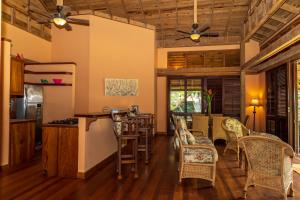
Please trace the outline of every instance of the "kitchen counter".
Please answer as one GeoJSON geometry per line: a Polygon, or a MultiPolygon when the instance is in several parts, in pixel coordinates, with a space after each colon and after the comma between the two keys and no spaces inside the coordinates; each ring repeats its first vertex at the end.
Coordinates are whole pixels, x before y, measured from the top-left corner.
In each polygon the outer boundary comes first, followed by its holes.
{"type": "MultiPolygon", "coordinates": [[[[75,117],[93,118],[111,118],[111,113],[109,112],[97,112],[93,113],[83,113],[75,114],[75,117]]],[[[125,114],[128,112],[124,111],[120,111],[119,114],[125,114]]]]}
{"type": "Polygon", "coordinates": [[[43,124],[43,127],[78,127],[78,124],[43,124]]]}
{"type": "Polygon", "coordinates": [[[30,122],[34,122],[37,120],[33,119],[10,119],[10,123],[19,123],[30,122]]]}

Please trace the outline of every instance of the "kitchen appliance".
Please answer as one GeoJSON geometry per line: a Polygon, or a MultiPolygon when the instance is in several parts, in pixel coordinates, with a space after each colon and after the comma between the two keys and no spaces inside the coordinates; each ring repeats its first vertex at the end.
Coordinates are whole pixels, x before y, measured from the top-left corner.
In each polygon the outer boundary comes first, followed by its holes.
{"type": "Polygon", "coordinates": [[[42,132],[43,110],[43,87],[34,85],[30,85],[26,84],[24,86],[24,97],[22,98],[16,98],[16,101],[11,103],[14,104],[15,102],[16,110],[16,118],[19,119],[35,119],[36,121],[36,133],[35,137],[36,141],[35,142],[37,147],[41,146],[42,142],[42,132]]]}

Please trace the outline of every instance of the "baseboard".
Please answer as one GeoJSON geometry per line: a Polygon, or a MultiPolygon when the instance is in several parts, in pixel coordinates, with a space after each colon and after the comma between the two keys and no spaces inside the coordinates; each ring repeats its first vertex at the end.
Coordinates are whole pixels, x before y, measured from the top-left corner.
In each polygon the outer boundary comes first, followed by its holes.
{"type": "Polygon", "coordinates": [[[9,165],[8,164],[6,165],[0,166],[0,170],[1,172],[5,171],[9,169],[9,165]]]}
{"type": "Polygon", "coordinates": [[[98,171],[102,169],[112,162],[114,162],[116,154],[117,153],[114,153],[108,157],[93,167],[88,170],[89,171],[83,172],[78,172],[77,174],[77,178],[82,179],[87,179],[97,172],[98,171]]]}

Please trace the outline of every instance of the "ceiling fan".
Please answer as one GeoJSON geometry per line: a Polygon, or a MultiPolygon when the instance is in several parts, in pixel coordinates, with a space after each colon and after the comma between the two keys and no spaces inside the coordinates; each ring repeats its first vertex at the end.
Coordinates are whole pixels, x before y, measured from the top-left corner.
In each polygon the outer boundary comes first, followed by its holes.
{"type": "Polygon", "coordinates": [[[211,28],[208,26],[204,26],[200,28],[199,29],[199,25],[197,22],[197,0],[194,0],[194,22],[192,25],[192,31],[190,32],[183,31],[179,30],[177,30],[177,32],[182,33],[187,35],[189,36],[186,36],[176,39],[177,40],[187,39],[188,38],[195,42],[199,42],[201,37],[218,37],[219,35],[218,33],[212,32],[205,32],[211,28]]]}
{"type": "MultiPolygon", "coordinates": [[[[71,8],[68,6],[63,5],[63,0],[57,0],[56,9],[55,13],[47,14],[47,18],[50,20],[38,22],[41,24],[48,24],[52,23],[57,27],[61,29],[61,28],[65,28],[67,31],[71,31],[72,29],[71,25],[69,24],[75,24],[80,25],[89,26],[89,20],[81,19],[70,18],[71,12],[70,14],[71,8]]],[[[32,11],[37,13],[36,11],[37,10],[30,10],[32,11]]],[[[45,16],[43,13],[38,13],[39,14],[45,16]]]]}

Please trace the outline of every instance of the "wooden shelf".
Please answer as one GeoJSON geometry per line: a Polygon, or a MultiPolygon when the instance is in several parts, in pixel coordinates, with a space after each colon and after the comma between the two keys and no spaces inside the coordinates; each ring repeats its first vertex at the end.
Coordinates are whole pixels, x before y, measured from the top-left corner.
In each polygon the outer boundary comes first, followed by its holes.
{"type": "Polygon", "coordinates": [[[57,74],[64,75],[70,75],[74,74],[72,72],[60,71],[48,71],[42,72],[27,70],[26,71],[25,69],[24,74],[39,74],[39,75],[44,74],[48,74],[59,75],[57,74]]]}
{"type": "Polygon", "coordinates": [[[24,84],[34,85],[47,86],[72,86],[72,84],[70,83],[63,83],[59,84],[49,83],[38,83],[24,82],[24,84]]]}

